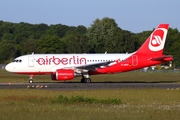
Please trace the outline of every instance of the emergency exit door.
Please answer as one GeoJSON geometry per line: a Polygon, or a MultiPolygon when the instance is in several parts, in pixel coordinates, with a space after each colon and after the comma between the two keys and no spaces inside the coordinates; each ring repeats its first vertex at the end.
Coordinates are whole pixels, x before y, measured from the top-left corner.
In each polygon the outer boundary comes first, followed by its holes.
{"type": "Polygon", "coordinates": [[[137,66],[138,64],[138,59],[137,55],[133,55],[132,58],[132,64],[133,66],[137,66]]]}
{"type": "Polygon", "coordinates": [[[30,67],[34,67],[34,57],[33,56],[29,56],[28,59],[28,66],[30,67]]]}

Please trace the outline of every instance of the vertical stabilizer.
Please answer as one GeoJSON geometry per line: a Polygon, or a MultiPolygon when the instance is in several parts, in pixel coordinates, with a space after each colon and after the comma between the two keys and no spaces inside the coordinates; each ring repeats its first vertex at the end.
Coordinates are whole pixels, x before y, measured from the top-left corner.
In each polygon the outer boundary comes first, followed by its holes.
{"type": "Polygon", "coordinates": [[[136,52],[135,54],[151,54],[162,55],[165,43],[166,38],[169,25],[170,24],[160,24],[152,33],[143,44],[136,52]]]}

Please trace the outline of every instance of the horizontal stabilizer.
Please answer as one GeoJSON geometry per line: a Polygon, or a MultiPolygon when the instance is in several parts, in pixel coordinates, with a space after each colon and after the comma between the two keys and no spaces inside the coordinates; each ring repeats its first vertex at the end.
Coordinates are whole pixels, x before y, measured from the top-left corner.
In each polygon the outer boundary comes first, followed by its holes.
{"type": "Polygon", "coordinates": [[[150,58],[150,60],[157,61],[171,61],[173,59],[171,55],[163,55],[163,56],[152,58],[150,58]]]}

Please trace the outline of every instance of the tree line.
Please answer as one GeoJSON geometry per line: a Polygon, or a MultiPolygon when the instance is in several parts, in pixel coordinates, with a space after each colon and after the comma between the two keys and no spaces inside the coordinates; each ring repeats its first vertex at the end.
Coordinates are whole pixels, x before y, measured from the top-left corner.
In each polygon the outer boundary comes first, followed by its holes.
{"type": "MultiPolygon", "coordinates": [[[[72,53],[103,53],[107,51],[107,53],[124,53],[128,52],[128,53],[136,51],[138,49],[151,33],[154,29],[147,31],[143,31],[139,33],[133,33],[133,32],[121,29],[117,24],[114,19],[106,17],[102,19],[97,19],[93,22],[89,28],[82,25],[76,26],[71,26],[59,24],[52,25],[48,25],[43,23],[39,24],[31,24],[22,22],[18,23],[15,23],[0,21],[0,63],[7,63],[11,61],[16,57],[27,54],[31,54],[32,52],[37,53],[60,53],[58,54],[65,53],[65,54],[72,53]]],[[[175,65],[178,66],[180,65],[180,33],[177,28],[169,28],[167,39],[165,45],[164,54],[173,55],[175,65]]]]}

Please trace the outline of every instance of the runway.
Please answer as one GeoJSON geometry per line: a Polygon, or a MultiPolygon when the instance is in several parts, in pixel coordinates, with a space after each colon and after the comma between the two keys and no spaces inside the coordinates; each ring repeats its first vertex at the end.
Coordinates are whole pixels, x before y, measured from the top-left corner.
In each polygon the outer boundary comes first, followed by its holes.
{"type": "Polygon", "coordinates": [[[105,89],[123,89],[127,88],[142,89],[150,88],[155,89],[153,88],[170,89],[180,89],[180,84],[176,83],[70,83],[56,83],[52,82],[54,83],[0,83],[0,89],[40,89],[57,90],[88,90],[105,89]]]}

